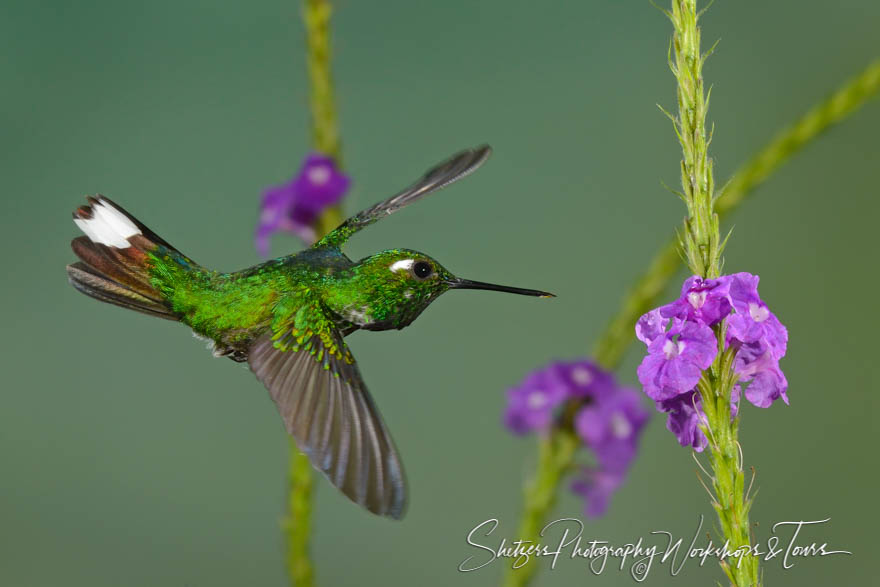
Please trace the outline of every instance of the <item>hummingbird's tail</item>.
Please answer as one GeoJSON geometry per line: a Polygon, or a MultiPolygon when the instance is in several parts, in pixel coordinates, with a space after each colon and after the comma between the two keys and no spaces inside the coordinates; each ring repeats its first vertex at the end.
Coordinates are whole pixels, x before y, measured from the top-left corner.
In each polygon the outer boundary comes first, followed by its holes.
{"type": "Polygon", "coordinates": [[[74,222],[86,234],[71,241],[72,250],[82,260],[67,266],[69,282],[79,291],[96,299],[151,315],[173,320],[179,319],[167,298],[156,286],[158,282],[153,274],[157,261],[165,265],[171,264],[181,269],[196,268],[195,264],[112,201],[102,196],[88,197],[89,205],[80,206],[73,214],[74,222]]]}

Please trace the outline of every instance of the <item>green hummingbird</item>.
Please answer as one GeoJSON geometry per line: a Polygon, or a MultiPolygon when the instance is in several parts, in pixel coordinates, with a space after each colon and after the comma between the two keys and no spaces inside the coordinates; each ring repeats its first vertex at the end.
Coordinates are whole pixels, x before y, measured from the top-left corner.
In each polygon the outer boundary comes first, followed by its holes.
{"type": "Polygon", "coordinates": [[[552,298],[547,292],[490,284],[458,278],[431,257],[410,249],[389,249],[354,262],[341,251],[344,244],[356,232],[471,173],[485,161],[492,150],[486,145],[463,151],[436,166],[407,189],[351,217],[308,249],[230,274],[209,270],[192,261],[108,198],[98,195],[73,212],[74,223],[86,234],[72,240],[72,249],[80,261],[67,266],[68,280],[77,290],[93,298],[154,316],[182,322],[211,343],[214,355],[247,363],[271,394],[288,432],[313,465],[349,498],[374,513],[401,519],[407,502],[405,477],[398,452],[343,337],[355,331],[401,329],[412,323],[430,303],[449,289],[481,289],[552,298]]]}

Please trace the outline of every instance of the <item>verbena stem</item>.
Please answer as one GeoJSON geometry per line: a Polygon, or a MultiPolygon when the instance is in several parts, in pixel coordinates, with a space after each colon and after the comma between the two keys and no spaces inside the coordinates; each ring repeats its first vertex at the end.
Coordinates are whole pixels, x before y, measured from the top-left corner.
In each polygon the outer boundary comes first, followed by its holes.
{"type": "Polygon", "coordinates": [[[721,217],[735,207],[779,167],[811,141],[830,127],[838,123],[857,110],[880,90],[880,58],[873,61],[862,71],[850,79],[826,99],[812,107],[807,113],[790,126],[784,129],[768,144],[763,148],[735,173],[729,183],[725,186],[716,202],[715,209],[721,217]]]}
{"type": "Polygon", "coordinates": [[[672,0],[672,12],[666,12],[674,27],[669,66],[677,80],[678,118],[671,116],[682,149],[681,180],[683,192],[679,194],[689,210],[685,221],[682,242],[688,265],[694,273],[706,277],[717,277],[720,271],[720,256],[722,247],[718,219],[713,209],[714,182],[712,161],[708,156],[708,147],[711,139],[706,132],[706,117],[709,99],[703,90],[702,67],[707,55],[700,53],[700,30],[697,24],[696,0],[672,0]]]}
{"type": "MultiPolygon", "coordinates": [[[[781,132],[735,172],[715,202],[715,211],[721,219],[740,204],[789,159],[822,133],[857,110],[880,89],[880,59],[874,61],[826,99],[812,107],[807,113],[781,132]]],[[[654,307],[681,264],[677,238],[673,237],[655,255],[644,274],[634,283],[614,317],[609,322],[593,348],[593,355],[598,363],[609,369],[615,369],[633,340],[634,327],[639,317],[654,307]]]]}
{"type": "Polygon", "coordinates": [[[313,484],[312,467],[307,456],[301,453],[292,438],[290,444],[290,457],[288,509],[288,515],[283,524],[287,537],[287,568],[292,585],[299,587],[311,587],[314,583],[314,572],[309,553],[309,541],[311,525],[312,495],[313,484]]]}
{"type": "MultiPolygon", "coordinates": [[[[782,131],[753,157],[738,169],[715,202],[715,212],[720,218],[731,212],[788,160],[818,136],[856,111],[880,90],[880,60],[875,60],[826,99],[816,105],[794,123],[782,131]]],[[[633,339],[634,326],[639,317],[657,305],[660,297],[681,265],[678,237],[673,237],[653,258],[644,274],[636,280],[617,312],[598,338],[593,351],[597,363],[609,370],[616,370],[633,339]]],[[[556,472],[568,470],[573,464],[574,450],[561,450],[567,446],[560,438],[574,438],[571,430],[555,429],[550,439],[542,438],[539,442],[539,455],[534,477],[526,484],[523,512],[517,537],[526,540],[536,540],[555,502],[561,476],[556,472]],[[548,494],[548,486],[553,490],[548,494]]],[[[532,562],[517,570],[508,569],[504,584],[511,587],[528,585],[537,565],[532,562]]]]}
{"type": "MultiPolygon", "coordinates": [[[[330,156],[341,166],[341,150],[331,71],[330,21],[332,10],[329,0],[303,0],[302,13],[306,31],[307,61],[309,81],[312,136],[312,145],[315,150],[330,156]]],[[[292,585],[299,587],[311,587],[314,583],[314,572],[309,553],[309,540],[311,525],[313,479],[312,467],[307,457],[299,451],[292,438],[290,444],[288,515],[283,524],[287,537],[287,566],[292,585]]],[[[340,224],[342,219],[340,206],[334,206],[323,213],[315,228],[318,239],[340,224]]]]}
{"type": "MultiPolygon", "coordinates": [[[[534,477],[525,489],[524,509],[517,535],[518,539],[537,541],[548,513],[553,507],[557,498],[557,489],[564,475],[572,465],[575,452],[579,445],[579,440],[571,430],[557,429],[550,434],[539,439],[538,462],[534,477]]],[[[505,587],[516,587],[528,584],[537,569],[534,559],[516,569],[508,568],[504,580],[505,587]]]]}
{"type": "MultiPolygon", "coordinates": [[[[678,116],[672,118],[683,153],[681,180],[683,191],[680,195],[688,209],[681,237],[681,246],[691,272],[704,278],[717,278],[721,272],[721,255],[726,241],[721,240],[719,219],[714,209],[713,165],[707,149],[712,138],[707,138],[706,127],[708,96],[704,96],[702,68],[708,55],[701,53],[699,19],[696,0],[672,0],[672,9],[667,14],[674,28],[669,66],[677,80],[678,116]]],[[[744,491],[742,450],[737,438],[739,417],[732,418],[731,394],[736,378],[732,368],[734,351],[726,349],[723,322],[715,331],[719,351],[712,365],[702,375],[698,388],[705,421],[700,423],[700,427],[707,437],[712,472],[711,483],[714,490],[712,504],[719,518],[722,533],[731,552],[745,551],[750,545],[749,513],[752,501],[744,491]]],[[[738,587],[751,587],[759,585],[758,558],[750,554],[742,554],[737,564],[733,565],[722,559],[720,563],[730,582],[738,587]]]]}
{"type": "MultiPolygon", "coordinates": [[[[342,167],[341,144],[331,71],[331,49],[330,24],[332,9],[330,0],[303,0],[303,17],[306,28],[307,58],[309,81],[313,148],[317,151],[333,157],[338,167],[342,167]]],[[[318,239],[338,226],[342,221],[341,206],[334,206],[325,211],[317,221],[316,234],[318,239]]]]}

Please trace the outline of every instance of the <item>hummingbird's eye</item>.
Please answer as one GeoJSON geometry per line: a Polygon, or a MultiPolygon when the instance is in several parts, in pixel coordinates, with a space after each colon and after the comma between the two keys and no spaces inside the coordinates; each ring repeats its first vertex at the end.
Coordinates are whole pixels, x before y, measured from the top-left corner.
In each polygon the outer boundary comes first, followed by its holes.
{"type": "Polygon", "coordinates": [[[427,279],[433,275],[433,268],[430,263],[423,261],[418,261],[413,264],[411,271],[414,278],[418,280],[422,281],[427,279]]]}

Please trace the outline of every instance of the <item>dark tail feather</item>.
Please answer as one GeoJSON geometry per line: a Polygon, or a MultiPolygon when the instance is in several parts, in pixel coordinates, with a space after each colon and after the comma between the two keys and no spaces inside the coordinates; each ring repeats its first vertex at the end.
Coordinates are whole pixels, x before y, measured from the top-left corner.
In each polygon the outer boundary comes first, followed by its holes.
{"type": "Polygon", "coordinates": [[[80,207],[73,213],[74,221],[87,235],[73,239],[71,244],[73,251],[81,261],[67,266],[68,279],[77,290],[96,299],[151,315],[173,320],[179,319],[161,292],[152,285],[148,254],[159,250],[186,259],[181,254],[117,205],[103,196],[88,199],[90,205],[80,207]]]}
{"type": "Polygon", "coordinates": [[[67,266],[68,280],[77,290],[95,299],[150,315],[172,320],[179,319],[166,306],[118,284],[103,276],[96,273],[94,269],[82,262],[78,262],[67,266]]]}

